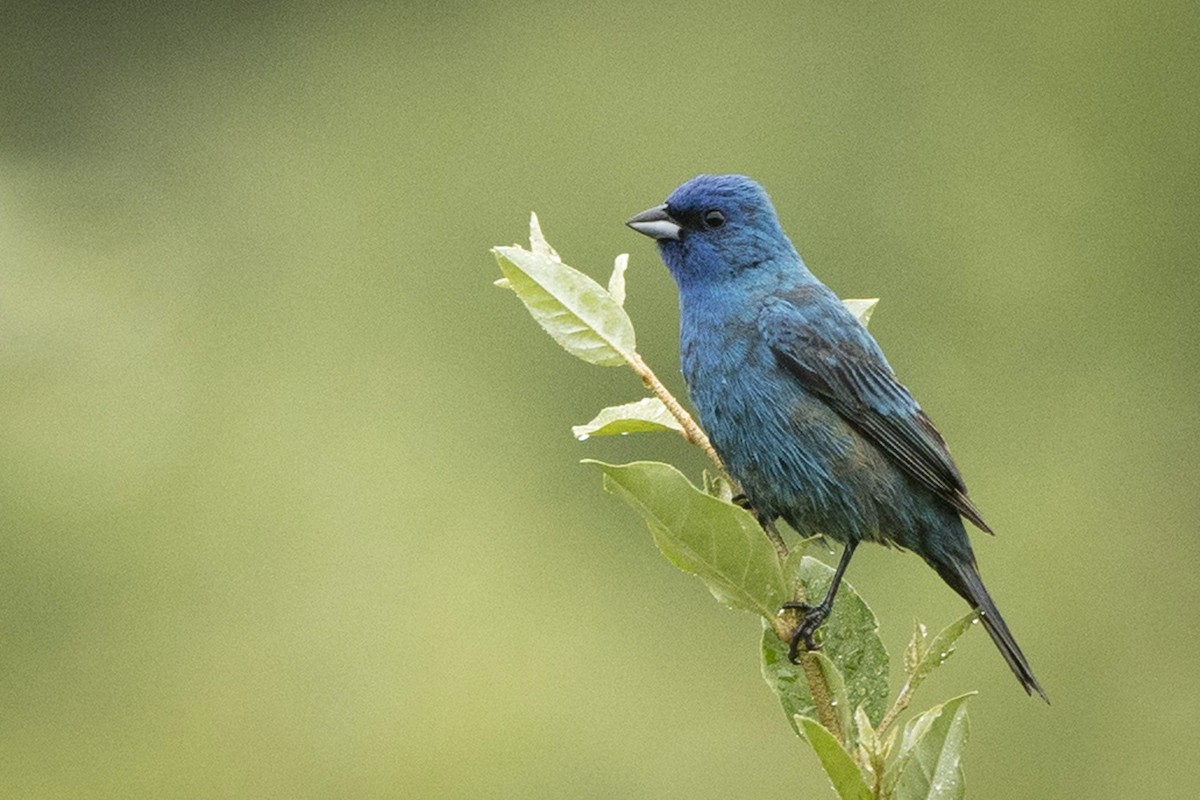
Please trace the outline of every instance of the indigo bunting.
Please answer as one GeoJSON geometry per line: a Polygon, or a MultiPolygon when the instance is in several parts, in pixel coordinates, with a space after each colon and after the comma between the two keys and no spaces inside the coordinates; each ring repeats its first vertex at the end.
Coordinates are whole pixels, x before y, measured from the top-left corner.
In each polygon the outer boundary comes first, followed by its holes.
{"type": "Polygon", "coordinates": [[[923,558],[973,608],[1025,691],[1047,697],[981,580],[962,518],[991,533],[971,499],[941,435],[894,373],[873,337],[805,264],[782,229],[768,195],[756,182],[739,175],[700,175],[674,190],[664,203],[630,218],[629,227],[656,240],[662,259],[679,287],[681,363],[690,398],[715,448],[764,528],[781,518],[803,536],[824,535],[845,546],[826,597],[816,605],[790,603],[803,614],[790,643],[789,657],[795,661],[800,644],[815,650],[814,633],[829,614],[840,581],[859,542],[872,541],[910,550],[923,558]]]}

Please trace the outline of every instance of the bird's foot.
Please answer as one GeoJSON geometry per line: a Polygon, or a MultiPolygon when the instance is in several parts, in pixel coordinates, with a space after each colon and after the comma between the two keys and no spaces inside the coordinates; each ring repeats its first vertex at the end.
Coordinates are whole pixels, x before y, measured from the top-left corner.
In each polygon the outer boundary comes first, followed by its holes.
{"type": "Polygon", "coordinates": [[[793,609],[801,612],[801,618],[791,636],[788,654],[789,662],[796,664],[800,646],[802,642],[805,650],[810,652],[819,650],[820,646],[814,639],[814,634],[827,618],[831,610],[831,604],[824,602],[814,606],[803,602],[795,601],[782,604],[782,609],[793,609]]]}

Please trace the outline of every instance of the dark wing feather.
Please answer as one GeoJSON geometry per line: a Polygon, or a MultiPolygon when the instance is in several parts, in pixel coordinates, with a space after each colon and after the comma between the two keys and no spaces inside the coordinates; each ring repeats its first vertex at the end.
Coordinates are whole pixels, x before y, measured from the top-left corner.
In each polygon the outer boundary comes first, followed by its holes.
{"type": "Polygon", "coordinates": [[[840,306],[830,314],[825,291],[817,298],[804,291],[795,297],[773,298],[765,306],[758,323],[779,363],[810,392],[818,396],[904,470],[984,531],[992,532],[968,496],[966,486],[948,451],[945,441],[905,387],[897,381],[877,345],[854,318],[840,306]]]}

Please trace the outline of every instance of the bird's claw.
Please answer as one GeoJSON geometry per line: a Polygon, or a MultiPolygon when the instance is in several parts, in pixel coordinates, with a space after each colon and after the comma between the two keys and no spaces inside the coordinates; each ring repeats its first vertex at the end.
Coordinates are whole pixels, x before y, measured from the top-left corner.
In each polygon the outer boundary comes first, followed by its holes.
{"type": "Polygon", "coordinates": [[[821,645],[814,640],[814,634],[827,618],[831,610],[823,604],[813,606],[803,602],[794,601],[783,604],[782,609],[790,609],[799,611],[801,615],[800,620],[793,632],[789,643],[788,658],[791,663],[798,663],[799,648],[802,642],[806,651],[811,652],[819,650],[821,645]]]}

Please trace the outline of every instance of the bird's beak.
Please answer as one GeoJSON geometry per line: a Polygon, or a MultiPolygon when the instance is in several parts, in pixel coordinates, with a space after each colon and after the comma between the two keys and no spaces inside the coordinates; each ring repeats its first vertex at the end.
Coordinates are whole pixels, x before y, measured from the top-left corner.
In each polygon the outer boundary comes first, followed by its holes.
{"type": "Polygon", "coordinates": [[[679,240],[682,226],[668,213],[666,203],[649,209],[638,214],[629,219],[626,223],[629,227],[638,232],[657,240],[679,240]]]}

